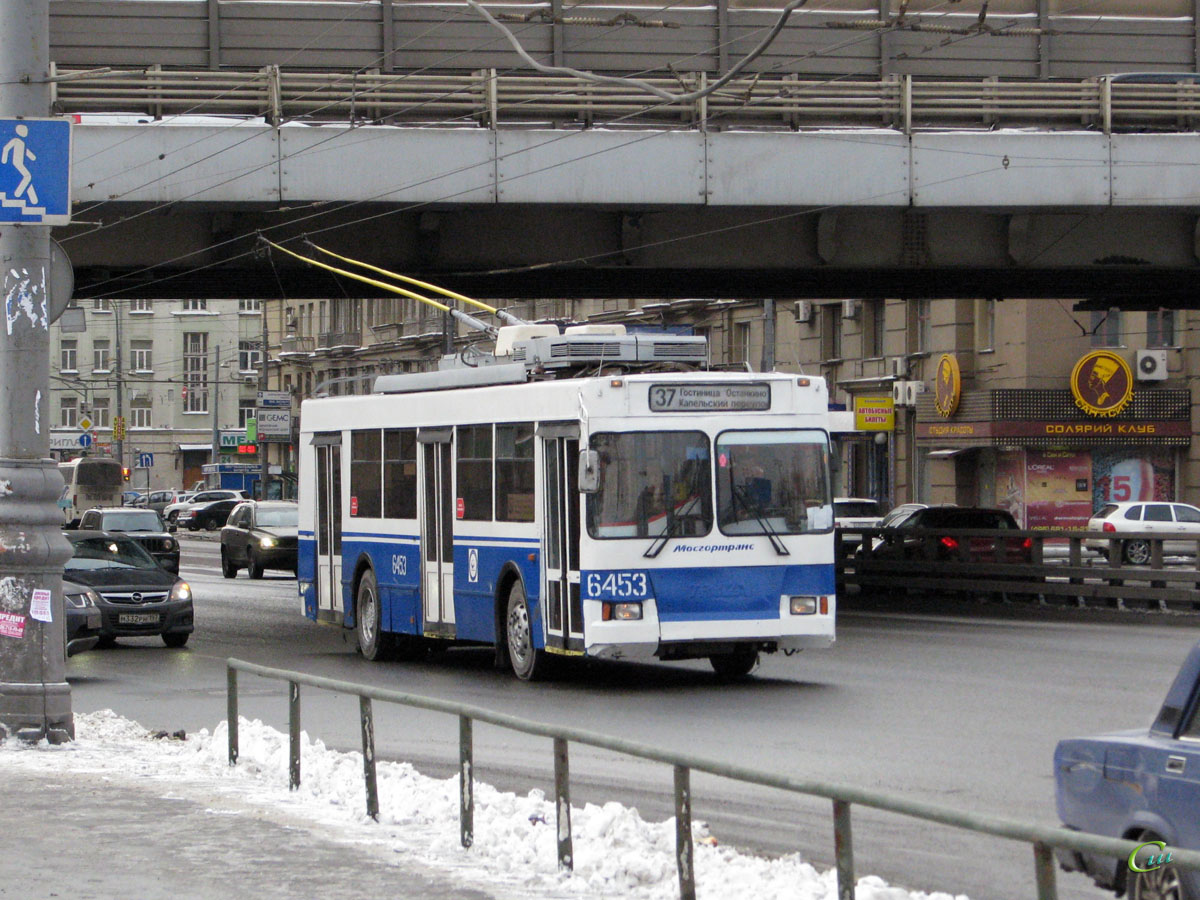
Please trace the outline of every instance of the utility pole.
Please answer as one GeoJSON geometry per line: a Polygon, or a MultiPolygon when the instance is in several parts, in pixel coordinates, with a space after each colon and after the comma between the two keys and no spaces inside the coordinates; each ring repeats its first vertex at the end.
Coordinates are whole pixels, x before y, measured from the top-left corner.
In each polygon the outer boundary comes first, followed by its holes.
{"type": "MultiPolygon", "coordinates": [[[[269,355],[267,309],[267,305],[260,299],[260,310],[262,322],[261,355],[259,365],[259,392],[268,391],[267,363],[269,355]]],[[[259,491],[260,499],[267,500],[267,488],[269,477],[269,468],[268,449],[270,444],[263,441],[261,420],[258,424],[258,432],[257,439],[260,457],[260,472],[259,491]]],[[[255,411],[256,419],[263,409],[260,395],[260,400],[255,411]]]]}
{"type": "Polygon", "coordinates": [[[124,442],[124,434],[125,430],[123,398],[124,390],[122,348],[121,311],[121,304],[119,300],[111,299],[114,314],[116,347],[115,352],[116,410],[116,420],[114,424],[114,433],[118,427],[120,436],[116,438],[115,443],[117,460],[120,466],[125,467],[124,442]]]}
{"type": "MultiPolygon", "coordinates": [[[[50,227],[42,224],[0,224],[0,266],[9,312],[6,328],[0,329],[0,544],[6,552],[0,553],[0,740],[13,735],[24,740],[67,741],[74,735],[70,688],[65,679],[64,603],[62,592],[63,563],[71,556],[71,547],[61,533],[61,514],[56,504],[63,482],[49,453],[49,312],[50,227]]],[[[43,118],[49,116],[49,0],[3,0],[0,4],[0,117],[43,118]]]]}
{"type": "Polygon", "coordinates": [[[220,461],[220,437],[218,413],[219,401],[220,355],[220,345],[216,345],[215,350],[212,387],[208,394],[212,409],[212,430],[211,463],[216,466],[220,461]]]}

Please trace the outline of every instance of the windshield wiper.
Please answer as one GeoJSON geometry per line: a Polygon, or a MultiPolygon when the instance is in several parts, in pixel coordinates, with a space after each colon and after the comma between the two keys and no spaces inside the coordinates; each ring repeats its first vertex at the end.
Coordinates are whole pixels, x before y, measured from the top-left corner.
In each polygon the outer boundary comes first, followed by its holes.
{"type": "Polygon", "coordinates": [[[701,497],[692,497],[677,510],[668,510],[667,517],[667,525],[663,533],[655,538],[651,545],[643,554],[644,558],[656,558],[672,537],[676,536],[682,518],[682,514],[685,507],[695,508],[701,501],[701,497]]]}
{"type": "Polygon", "coordinates": [[[770,524],[763,509],[753,500],[749,496],[744,485],[733,486],[732,494],[736,501],[740,501],[744,509],[753,516],[769,539],[778,556],[785,556],[790,555],[789,551],[777,532],[770,524]]]}

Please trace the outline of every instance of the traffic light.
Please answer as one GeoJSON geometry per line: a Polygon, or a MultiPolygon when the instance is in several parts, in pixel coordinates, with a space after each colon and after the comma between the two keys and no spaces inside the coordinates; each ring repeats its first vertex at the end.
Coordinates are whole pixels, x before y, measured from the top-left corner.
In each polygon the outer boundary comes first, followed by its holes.
{"type": "Polygon", "coordinates": [[[181,388],[181,399],[186,402],[188,395],[188,389],[186,385],[181,388]]]}
{"type": "Polygon", "coordinates": [[[131,467],[122,467],[122,473],[124,482],[129,482],[131,477],[131,467]]]}

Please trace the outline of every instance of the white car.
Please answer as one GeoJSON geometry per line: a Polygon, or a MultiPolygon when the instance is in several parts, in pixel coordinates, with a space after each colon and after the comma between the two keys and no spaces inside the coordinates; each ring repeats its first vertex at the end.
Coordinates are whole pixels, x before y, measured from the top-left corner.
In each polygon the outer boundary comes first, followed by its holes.
{"type": "Polygon", "coordinates": [[[239,500],[250,499],[248,494],[245,490],[222,489],[213,489],[194,493],[185,500],[168,505],[162,511],[163,518],[169,523],[174,524],[178,522],[180,513],[198,505],[219,500],[235,499],[239,500]]]}
{"type": "MultiPolygon", "coordinates": [[[[863,498],[838,497],[833,500],[834,524],[836,528],[864,528],[877,527],[880,521],[881,511],[879,502],[873,499],[863,498]]],[[[852,552],[862,543],[863,535],[851,533],[843,536],[842,541],[848,552],[852,552]]]]}
{"type": "MultiPolygon", "coordinates": [[[[1171,555],[1197,555],[1197,543],[1200,539],[1200,508],[1188,504],[1156,501],[1136,501],[1105,504],[1087,523],[1087,531],[1118,535],[1122,533],[1144,534],[1163,538],[1163,553],[1171,555]]],[[[1122,558],[1127,564],[1141,565],[1150,562],[1152,540],[1137,538],[1120,542],[1122,558]]],[[[1110,547],[1109,541],[1100,538],[1086,538],[1084,546],[1107,557],[1110,547]]]]}

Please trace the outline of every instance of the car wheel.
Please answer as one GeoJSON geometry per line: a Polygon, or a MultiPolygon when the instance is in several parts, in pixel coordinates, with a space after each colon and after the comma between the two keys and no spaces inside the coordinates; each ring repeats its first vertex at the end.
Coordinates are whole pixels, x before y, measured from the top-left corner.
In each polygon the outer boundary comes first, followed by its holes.
{"type": "Polygon", "coordinates": [[[204,525],[205,530],[210,532],[218,530],[221,526],[217,522],[216,520],[208,520],[204,525]]]}
{"type": "Polygon", "coordinates": [[[516,581],[510,589],[506,607],[506,635],[508,655],[513,672],[520,680],[533,681],[544,677],[550,663],[545,652],[534,647],[532,623],[525,591],[522,582],[516,581]]]}
{"type": "Polygon", "coordinates": [[[1133,565],[1144,565],[1150,561],[1151,553],[1150,545],[1148,541],[1139,539],[1125,542],[1123,546],[1123,556],[1126,562],[1133,565]]]}
{"type": "Polygon", "coordinates": [[[249,577],[253,579],[263,579],[264,567],[255,550],[252,547],[247,549],[248,571],[249,577]]]}
{"type": "Polygon", "coordinates": [[[177,523],[179,512],[177,511],[173,511],[167,515],[167,521],[172,524],[177,523]]]}
{"type": "Polygon", "coordinates": [[[189,633],[170,633],[162,635],[162,639],[165,645],[169,648],[181,648],[186,645],[190,636],[189,633]]]}
{"type": "Polygon", "coordinates": [[[390,655],[392,647],[390,636],[383,633],[381,629],[381,606],[379,599],[376,576],[369,568],[361,577],[356,598],[356,632],[359,652],[368,660],[375,661],[386,659],[390,655]]]}
{"type": "MultiPolygon", "coordinates": [[[[1130,872],[1127,881],[1127,897],[1131,900],[1187,900],[1179,870],[1169,862],[1145,872],[1130,872]]],[[[1137,839],[1142,842],[1158,840],[1157,835],[1146,832],[1137,839]]]]}
{"type": "Polygon", "coordinates": [[[758,655],[757,648],[752,645],[744,644],[738,644],[732,653],[710,656],[709,660],[712,667],[717,675],[723,678],[739,678],[748,675],[758,662],[758,655]]]}
{"type": "Polygon", "coordinates": [[[237,577],[238,567],[230,561],[225,547],[221,547],[221,569],[223,577],[227,579],[232,579],[237,577]]]}

